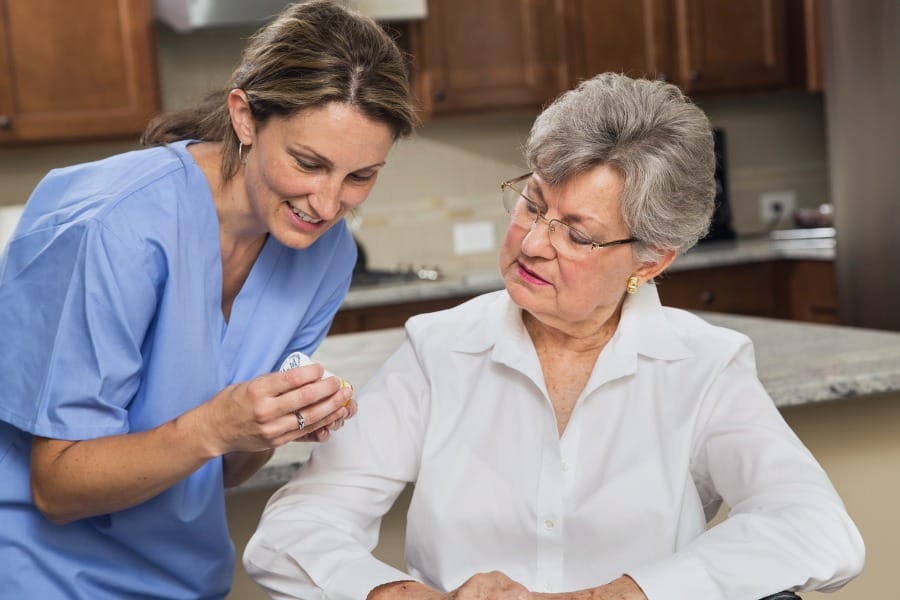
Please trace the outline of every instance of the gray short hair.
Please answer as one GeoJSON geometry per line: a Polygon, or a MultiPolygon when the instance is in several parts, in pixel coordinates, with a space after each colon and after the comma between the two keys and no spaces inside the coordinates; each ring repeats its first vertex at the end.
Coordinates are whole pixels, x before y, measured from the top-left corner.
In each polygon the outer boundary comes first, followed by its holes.
{"type": "Polygon", "coordinates": [[[617,168],[624,180],[621,207],[625,223],[631,235],[642,242],[634,246],[638,260],[655,261],[659,256],[656,251],[685,251],[707,232],[714,207],[715,185],[715,159],[711,128],[707,117],[675,85],[605,72],[583,82],[554,101],[536,120],[526,144],[526,158],[531,168],[551,187],[602,164],[617,168]]]}

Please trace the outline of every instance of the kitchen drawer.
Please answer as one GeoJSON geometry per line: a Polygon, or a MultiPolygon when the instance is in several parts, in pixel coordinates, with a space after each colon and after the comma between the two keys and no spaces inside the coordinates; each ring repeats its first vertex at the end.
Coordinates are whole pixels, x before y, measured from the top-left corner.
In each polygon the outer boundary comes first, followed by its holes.
{"type": "Polygon", "coordinates": [[[774,316],[775,309],[774,276],[775,264],[771,262],[749,264],[678,271],[665,274],[657,280],[659,295],[664,305],[691,310],[698,310],[760,316],[774,316]]]}
{"type": "Polygon", "coordinates": [[[838,296],[834,261],[798,260],[787,260],[777,263],[776,280],[777,293],[775,318],[788,318],[801,321],[831,324],[838,324],[838,296]]]}

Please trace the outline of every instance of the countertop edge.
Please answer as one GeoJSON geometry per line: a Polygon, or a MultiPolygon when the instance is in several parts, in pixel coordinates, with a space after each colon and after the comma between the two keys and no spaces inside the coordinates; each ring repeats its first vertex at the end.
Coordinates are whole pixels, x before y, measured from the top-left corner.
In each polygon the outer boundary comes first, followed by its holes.
{"type": "MultiPolygon", "coordinates": [[[[864,398],[900,392],[900,333],[841,326],[804,323],[776,319],[699,312],[699,316],[712,324],[732,329],[748,336],[754,345],[760,379],[778,409],[813,406],[826,403],[849,402],[864,398]]],[[[404,328],[389,329],[329,336],[314,357],[361,386],[404,338],[404,328]]],[[[314,446],[308,443],[288,445],[278,449],[269,464],[247,482],[228,493],[236,493],[273,488],[285,483],[309,456],[314,446]]]]}

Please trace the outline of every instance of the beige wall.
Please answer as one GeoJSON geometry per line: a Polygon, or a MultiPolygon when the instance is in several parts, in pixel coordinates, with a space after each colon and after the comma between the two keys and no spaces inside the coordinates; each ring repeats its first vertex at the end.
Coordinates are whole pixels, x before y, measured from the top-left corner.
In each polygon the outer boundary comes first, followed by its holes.
{"type": "Polygon", "coordinates": [[[818,459],[830,476],[862,534],[867,548],[866,566],[861,576],[835,594],[805,594],[804,599],[827,598],[834,600],[884,599],[897,597],[897,559],[900,555],[900,456],[900,393],[867,399],[858,399],[817,407],[799,407],[784,412],[786,419],[818,459]]]}
{"type": "MultiPolygon", "coordinates": [[[[793,408],[783,411],[785,418],[827,471],[863,535],[867,548],[866,566],[863,574],[840,591],[831,594],[803,593],[803,599],[859,600],[863,598],[884,599],[896,597],[896,562],[900,552],[900,437],[897,433],[900,422],[900,394],[896,394],[836,403],[793,408]]],[[[228,512],[233,535],[239,554],[254,529],[269,492],[228,497],[228,512]]],[[[403,519],[409,494],[404,494],[385,519],[382,528],[382,538],[375,553],[382,559],[402,569],[403,519]]],[[[252,583],[238,565],[233,591],[228,600],[262,600],[267,597],[252,583]]]]}
{"type": "MultiPolygon", "coordinates": [[[[362,223],[358,234],[368,250],[372,266],[389,268],[401,263],[436,265],[450,271],[494,268],[495,251],[457,257],[453,253],[452,224],[486,220],[495,222],[497,241],[501,236],[503,219],[498,198],[499,182],[522,171],[521,148],[535,113],[514,114],[448,119],[429,123],[412,139],[397,144],[368,203],[361,210],[362,223]]],[[[761,230],[757,198],[760,192],[795,189],[800,206],[815,206],[828,199],[822,96],[797,92],[700,99],[699,104],[708,112],[714,124],[725,128],[728,140],[729,174],[736,228],[746,235],[761,230]]],[[[181,36],[161,25],[157,30],[160,82],[164,109],[183,107],[226,81],[251,30],[244,28],[208,30],[181,36]]],[[[76,143],[0,148],[0,205],[23,204],[40,178],[51,168],[89,160],[136,147],[136,140],[111,143],[76,143]]]]}

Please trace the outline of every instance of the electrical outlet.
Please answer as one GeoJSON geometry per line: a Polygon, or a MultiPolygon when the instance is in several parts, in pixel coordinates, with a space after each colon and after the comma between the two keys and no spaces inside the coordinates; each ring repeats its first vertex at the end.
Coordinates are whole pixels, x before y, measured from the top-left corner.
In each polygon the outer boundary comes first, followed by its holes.
{"type": "Polygon", "coordinates": [[[760,208],[760,217],[763,222],[767,224],[774,224],[793,214],[796,207],[796,195],[794,191],[790,190],[763,193],[759,196],[760,208]]]}
{"type": "Polygon", "coordinates": [[[476,221],[474,222],[463,223],[454,225],[453,230],[454,251],[456,255],[473,254],[492,251],[495,247],[494,224],[489,221],[476,221]]]}

